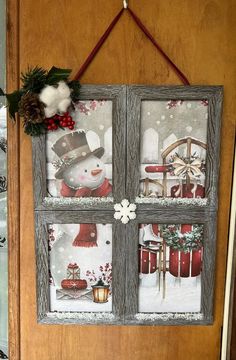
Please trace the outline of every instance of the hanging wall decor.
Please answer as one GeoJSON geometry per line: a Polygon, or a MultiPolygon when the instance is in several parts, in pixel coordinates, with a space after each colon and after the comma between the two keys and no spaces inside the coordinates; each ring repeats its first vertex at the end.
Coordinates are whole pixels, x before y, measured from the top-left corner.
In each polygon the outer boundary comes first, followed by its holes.
{"type": "Polygon", "coordinates": [[[37,281],[38,293],[38,320],[47,323],[57,323],[156,324],[210,324],[213,320],[213,306],[217,201],[217,187],[219,163],[219,142],[222,99],[222,88],[217,86],[208,87],[192,86],[187,87],[175,86],[160,87],[156,86],[81,85],[80,98],[73,108],[73,117],[79,119],[73,132],[60,130],[33,138],[33,156],[36,238],[37,281]]]}
{"type": "Polygon", "coordinates": [[[50,324],[175,324],[212,324],[215,264],[218,175],[219,171],[220,127],[223,93],[222,86],[190,86],[189,81],[162,49],[141,21],[125,2],[124,7],[113,20],[72,81],[68,80],[71,71],[53,67],[49,72],[37,67],[22,77],[23,87],[8,98],[10,113],[23,115],[25,131],[33,136],[32,141],[34,192],[38,322],[50,324]],[[79,85],[79,80],[120,18],[125,9],[186,86],[110,85],[79,85]]]}

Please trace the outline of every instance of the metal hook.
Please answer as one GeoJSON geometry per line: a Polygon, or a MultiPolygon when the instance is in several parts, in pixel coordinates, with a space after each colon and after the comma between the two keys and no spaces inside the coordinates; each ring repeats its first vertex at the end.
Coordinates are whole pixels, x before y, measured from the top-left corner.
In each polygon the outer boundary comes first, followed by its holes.
{"type": "Polygon", "coordinates": [[[128,0],[123,0],[123,5],[126,10],[128,7],[128,0]]]}

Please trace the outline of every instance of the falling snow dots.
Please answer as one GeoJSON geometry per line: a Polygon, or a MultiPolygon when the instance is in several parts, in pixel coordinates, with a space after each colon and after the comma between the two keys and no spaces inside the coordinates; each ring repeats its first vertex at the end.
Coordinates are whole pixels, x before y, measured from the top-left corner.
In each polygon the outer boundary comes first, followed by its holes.
{"type": "Polygon", "coordinates": [[[170,118],[173,119],[174,117],[173,113],[172,115],[171,113],[170,118]]]}
{"type": "Polygon", "coordinates": [[[99,130],[104,130],[105,126],[102,124],[100,125],[99,126],[99,130]]]}
{"type": "Polygon", "coordinates": [[[72,176],[70,179],[70,182],[74,182],[74,178],[72,176]]]}
{"type": "Polygon", "coordinates": [[[62,147],[66,147],[66,142],[62,142],[61,146],[62,144],[62,147]]]}
{"type": "Polygon", "coordinates": [[[191,103],[187,103],[187,105],[186,105],[188,109],[191,109],[192,108],[192,104],[191,103]]]}
{"type": "Polygon", "coordinates": [[[61,272],[61,270],[58,270],[57,273],[60,274],[61,272]]]}
{"type": "Polygon", "coordinates": [[[152,114],[149,112],[147,112],[147,115],[150,116],[152,114]]]}
{"type": "Polygon", "coordinates": [[[64,247],[59,247],[58,250],[60,253],[64,252],[65,248],[64,250],[64,247]]]}
{"type": "Polygon", "coordinates": [[[157,119],[156,124],[159,125],[160,123],[159,119],[158,121],[157,119]]]}
{"type": "Polygon", "coordinates": [[[191,126],[187,126],[186,129],[186,130],[188,133],[192,132],[193,128],[191,126]]]}
{"type": "Polygon", "coordinates": [[[161,115],[161,120],[165,120],[166,116],[165,118],[165,115],[161,115]]]}

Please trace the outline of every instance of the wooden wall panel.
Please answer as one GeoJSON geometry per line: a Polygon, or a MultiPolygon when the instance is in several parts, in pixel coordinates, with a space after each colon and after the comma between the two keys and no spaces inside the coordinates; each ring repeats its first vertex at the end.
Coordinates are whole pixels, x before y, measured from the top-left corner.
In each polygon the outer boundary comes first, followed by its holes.
{"type": "MultiPolygon", "coordinates": [[[[60,360],[65,359],[76,360],[84,358],[89,360],[109,358],[115,360],[138,359],[172,359],[181,360],[185,358],[193,360],[204,359],[215,360],[219,357],[220,337],[222,320],[229,209],[236,103],[236,87],[234,81],[236,77],[236,14],[235,1],[231,0],[179,0],[156,0],[129,0],[130,5],[140,17],[169,55],[187,76],[192,84],[212,85],[221,84],[225,86],[224,118],[222,128],[220,199],[218,230],[217,265],[215,303],[215,322],[213,326],[200,327],[111,327],[47,326],[36,324],[34,244],[31,157],[31,141],[21,130],[20,139],[20,211],[21,215],[20,234],[20,326],[21,360],[60,360]]],[[[28,65],[40,65],[47,68],[53,65],[72,68],[76,71],[109,23],[121,7],[122,0],[95,0],[91,1],[73,0],[37,0],[19,0],[20,6],[20,69],[25,70],[28,65]]],[[[126,12],[82,79],[82,83],[179,84],[177,78],[152,46],[140,32],[126,12]]],[[[10,261],[15,260],[12,254],[10,261]]]]}

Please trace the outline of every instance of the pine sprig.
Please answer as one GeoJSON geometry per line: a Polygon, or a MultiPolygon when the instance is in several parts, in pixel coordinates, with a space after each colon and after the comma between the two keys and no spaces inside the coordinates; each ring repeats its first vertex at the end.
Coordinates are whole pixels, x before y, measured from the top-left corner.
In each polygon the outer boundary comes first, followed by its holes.
{"type": "Polygon", "coordinates": [[[73,102],[74,102],[78,101],[80,93],[80,87],[81,87],[79,82],[75,80],[73,80],[69,82],[68,85],[72,91],[71,92],[71,97],[73,102]]]}
{"type": "Polygon", "coordinates": [[[27,123],[24,127],[24,130],[27,135],[35,136],[39,136],[46,133],[46,127],[44,123],[35,124],[31,123],[27,123]]]}
{"type": "Polygon", "coordinates": [[[23,86],[24,91],[29,91],[34,93],[38,93],[42,90],[46,83],[47,77],[47,71],[40,67],[37,66],[33,68],[27,68],[29,69],[25,73],[21,73],[21,79],[23,86]]]}

